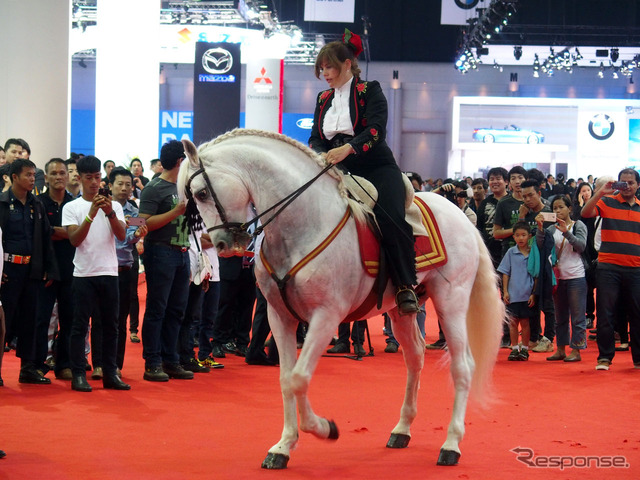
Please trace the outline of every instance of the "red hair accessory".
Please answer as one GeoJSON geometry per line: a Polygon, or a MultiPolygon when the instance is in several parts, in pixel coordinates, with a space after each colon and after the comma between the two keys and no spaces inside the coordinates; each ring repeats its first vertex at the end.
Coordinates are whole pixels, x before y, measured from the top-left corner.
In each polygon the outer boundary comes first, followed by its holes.
{"type": "Polygon", "coordinates": [[[362,40],[360,36],[352,32],[345,28],[345,32],[342,38],[343,43],[353,48],[355,57],[358,57],[361,52],[363,51],[362,40]]]}

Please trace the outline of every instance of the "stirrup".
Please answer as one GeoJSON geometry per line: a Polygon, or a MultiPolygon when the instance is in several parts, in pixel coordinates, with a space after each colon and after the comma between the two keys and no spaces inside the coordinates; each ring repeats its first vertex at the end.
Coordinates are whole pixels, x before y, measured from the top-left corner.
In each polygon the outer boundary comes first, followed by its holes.
{"type": "Polygon", "coordinates": [[[398,310],[401,315],[409,315],[419,313],[420,307],[418,299],[413,288],[404,286],[406,287],[399,287],[396,293],[396,303],[398,310]]]}

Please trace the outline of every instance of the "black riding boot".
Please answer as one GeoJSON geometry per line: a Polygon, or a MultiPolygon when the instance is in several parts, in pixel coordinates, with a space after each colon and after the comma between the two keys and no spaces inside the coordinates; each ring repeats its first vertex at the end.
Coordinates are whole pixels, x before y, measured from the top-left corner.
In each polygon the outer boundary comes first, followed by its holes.
{"type": "Polygon", "coordinates": [[[418,299],[412,287],[408,286],[398,287],[396,295],[396,302],[398,310],[401,315],[410,315],[415,314],[419,311],[420,307],[418,299]]]}

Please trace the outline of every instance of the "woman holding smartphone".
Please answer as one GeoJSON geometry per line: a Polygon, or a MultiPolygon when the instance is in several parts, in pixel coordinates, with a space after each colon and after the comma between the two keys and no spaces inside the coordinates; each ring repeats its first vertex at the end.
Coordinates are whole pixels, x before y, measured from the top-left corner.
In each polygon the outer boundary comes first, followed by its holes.
{"type": "MultiPolygon", "coordinates": [[[[585,314],[587,285],[585,275],[585,268],[582,255],[587,243],[587,228],[581,220],[572,221],[571,216],[572,201],[566,196],[558,196],[553,200],[552,209],[556,216],[556,223],[547,228],[547,232],[552,236],[555,243],[557,262],[553,269],[557,279],[557,288],[553,296],[555,310],[557,351],[546,360],[554,361],[576,362],[581,360],[580,351],[586,348],[586,321],[585,314]],[[565,349],[568,344],[572,349],[568,356],[565,349]],[[569,330],[571,324],[571,335],[569,330]]],[[[543,242],[545,233],[543,229],[544,216],[540,213],[535,219],[538,225],[536,240],[540,246],[543,242]]]]}

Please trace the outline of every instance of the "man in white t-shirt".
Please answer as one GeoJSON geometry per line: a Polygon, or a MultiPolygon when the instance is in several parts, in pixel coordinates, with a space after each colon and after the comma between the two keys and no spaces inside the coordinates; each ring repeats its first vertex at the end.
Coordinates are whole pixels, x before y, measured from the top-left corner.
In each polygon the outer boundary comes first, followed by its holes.
{"type": "Polygon", "coordinates": [[[114,234],[121,242],[126,237],[126,225],[122,207],[118,202],[112,201],[110,193],[100,189],[101,177],[101,161],[93,156],[87,156],[76,161],[82,187],[82,196],[64,206],[62,217],[62,226],[67,228],[70,242],[76,249],[74,260],[74,276],[72,290],[74,301],[74,315],[70,343],[70,351],[72,371],[72,390],[87,392],[93,390],[86,378],[84,349],[89,320],[94,310],[98,308],[101,316],[103,331],[102,339],[103,357],[103,388],[129,391],[130,387],[118,377],[116,363],[119,297],[118,292],[118,264],[114,234]]]}

